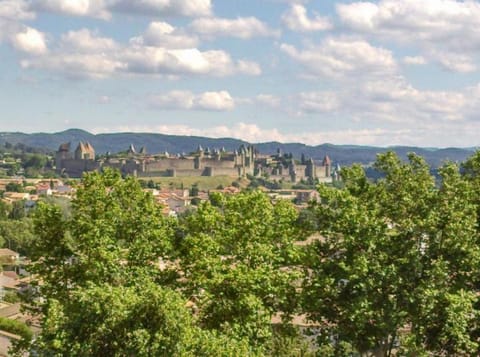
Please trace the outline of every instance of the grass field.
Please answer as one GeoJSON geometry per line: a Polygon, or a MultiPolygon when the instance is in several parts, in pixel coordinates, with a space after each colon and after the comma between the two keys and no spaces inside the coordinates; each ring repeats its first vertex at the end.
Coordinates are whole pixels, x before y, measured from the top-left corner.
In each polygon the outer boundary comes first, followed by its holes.
{"type": "Polygon", "coordinates": [[[227,187],[225,186],[229,186],[238,179],[228,176],[215,176],[211,177],[205,176],[198,176],[196,177],[159,177],[139,178],[147,181],[151,179],[155,182],[160,184],[161,188],[191,188],[194,183],[198,185],[199,190],[204,190],[215,189],[220,186],[227,187]]]}

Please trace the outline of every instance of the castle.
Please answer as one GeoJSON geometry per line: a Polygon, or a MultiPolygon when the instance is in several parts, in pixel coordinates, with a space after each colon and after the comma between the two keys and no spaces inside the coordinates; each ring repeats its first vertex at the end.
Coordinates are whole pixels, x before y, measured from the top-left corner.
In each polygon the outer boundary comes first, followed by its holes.
{"type": "Polygon", "coordinates": [[[325,182],[331,181],[332,172],[330,159],[326,155],[321,165],[317,165],[313,159],[305,160],[303,156],[301,162],[296,162],[291,155],[282,155],[279,150],[276,155],[262,155],[252,146],[243,146],[232,152],[227,152],[224,148],[212,150],[199,146],[196,151],[189,154],[183,154],[171,155],[166,152],[162,154],[149,155],[143,146],[138,152],[132,144],[122,157],[118,155],[114,157],[108,154],[103,159],[96,159],[94,147],[89,142],[80,142],[72,155],[70,143],[61,144],[56,154],[56,168],[58,173],[72,177],[80,177],[85,172],[102,170],[103,168],[108,167],[120,170],[125,175],[133,175],[139,177],[152,177],[219,176],[244,177],[248,175],[257,176],[267,176],[272,180],[297,182],[301,180],[316,179],[325,182]]]}

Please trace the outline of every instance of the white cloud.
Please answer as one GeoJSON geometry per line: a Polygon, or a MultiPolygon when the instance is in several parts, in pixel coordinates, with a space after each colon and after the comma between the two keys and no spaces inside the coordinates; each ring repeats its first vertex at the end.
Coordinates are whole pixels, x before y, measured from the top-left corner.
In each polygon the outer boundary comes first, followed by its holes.
{"type": "Polygon", "coordinates": [[[190,91],[171,91],[171,92],[164,94],[153,96],[149,98],[149,103],[152,107],[160,109],[183,110],[196,110],[219,111],[228,111],[234,109],[235,105],[235,101],[227,91],[216,91],[204,92],[199,94],[195,94],[190,91]]]}
{"type": "Polygon", "coordinates": [[[427,60],[422,56],[405,56],[403,59],[403,63],[410,65],[423,65],[427,64],[427,60]]]}
{"type": "Polygon", "coordinates": [[[243,39],[249,39],[258,36],[279,36],[278,32],[271,29],[264,23],[254,17],[241,17],[234,19],[230,19],[209,17],[207,18],[203,18],[195,19],[189,26],[191,30],[203,36],[212,38],[226,36],[231,37],[235,37],[243,39]]]}
{"type": "Polygon", "coordinates": [[[197,46],[199,40],[194,36],[188,35],[183,31],[165,22],[151,22],[145,32],[142,36],[133,38],[131,42],[135,44],[150,46],[161,47],[172,49],[177,48],[192,48],[197,46]]]}
{"type": "Polygon", "coordinates": [[[16,21],[23,20],[30,20],[35,18],[35,13],[29,10],[29,4],[24,0],[2,0],[0,3],[0,19],[7,19],[16,21]]]}
{"type": "Polygon", "coordinates": [[[134,47],[127,50],[122,57],[127,64],[129,72],[144,73],[188,74],[200,74],[218,76],[224,76],[231,75],[240,71],[245,74],[244,64],[237,66],[229,54],[224,51],[219,50],[201,51],[195,48],[191,49],[182,49],[168,50],[163,48],[147,47],[134,47]]]}
{"type": "Polygon", "coordinates": [[[340,106],[340,100],[338,96],[335,92],[327,91],[323,91],[319,92],[303,92],[296,96],[295,101],[299,107],[300,111],[303,112],[315,113],[322,112],[332,112],[337,110],[340,106]]]}
{"type": "Polygon", "coordinates": [[[84,52],[98,52],[114,50],[120,46],[112,39],[105,37],[99,37],[97,33],[89,31],[91,30],[84,28],[77,31],[70,31],[65,34],[61,35],[61,45],[64,49],[68,49],[73,51],[84,52]]]}
{"type": "Polygon", "coordinates": [[[391,51],[381,48],[375,47],[362,40],[334,38],[326,38],[319,46],[310,46],[303,50],[297,50],[294,46],[287,44],[282,44],[280,48],[284,52],[307,68],[310,74],[335,78],[345,78],[353,76],[370,76],[390,74],[395,72],[397,67],[391,51]]]}
{"type": "Polygon", "coordinates": [[[449,52],[434,52],[430,54],[431,58],[439,62],[442,67],[447,70],[460,73],[468,73],[476,71],[477,68],[473,59],[471,56],[459,53],[449,52]]]}
{"type": "Polygon", "coordinates": [[[361,32],[390,42],[394,41],[403,44],[419,47],[427,57],[430,52],[456,53],[457,59],[452,61],[442,56],[431,56],[432,59],[436,59],[440,65],[449,70],[466,73],[475,70],[471,60],[467,58],[473,53],[478,53],[480,46],[480,3],[475,1],[435,0],[425,0],[421,1],[413,0],[382,0],[377,3],[369,2],[359,2],[337,5],[337,12],[342,22],[357,33],[361,32]]]}
{"type": "Polygon", "coordinates": [[[273,108],[279,108],[281,105],[281,98],[278,96],[273,95],[269,94],[260,94],[255,97],[255,102],[273,108]]]}
{"type": "MultiPolygon", "coordinates": [[[[16,35],[27,31],[27,27],[19,21],[30,20],[35,19],[35,13],[29,10],[28,3],[24,0],[4,0],[0,2],[0,44],[4,41],[8,41],[14,44],[16,35]]],[[[17,43],[22,48],[23,43],[17,43]]],[[[24,38],[19,40],[24,42],[24,38]]]]}
{"type": "Polygon", "coordinates": [[[67,77],[76,79],[81,78],[91,78],[100,79],[109,77],[118,72],[126,69],[126,65],[120,61],[114,59],[102,54],[80,53],[71,54],[67,53],[50,53],[50,55],[21,61],[21,66],[26,69],[36,68],[39,69],[45,69],[54,72],[59,72],[67,77]]]}
{"type": "Polygon", "coordinates": [[[221,91],[219,92],[207,92],[203,93],[197,98],[195,102],[195,106],[202,109],[219,111],[230,110],[234,109],[235,104],[233,99],[227,91],[221,91]]]}
{"type": "Polygon", "coordinates": [[[256,76],[260,75],[262,72],[260,65],[255,62],[246,60],[238,60],[236,64],[236,71],[237,73],[249,75],[256,76]]]}
{"type": "Polygon", "coordinates": [[[47,53],[47,47],[46,43],[45,34],[33,28],[29,27],[25,27],[24,29],[13,36],[11,40],[13,46],[18,50],[26,53],[32,55],[41,55],[47,53]]]}
{"type": "Polygon", "coordinates": [[[172,91],[168,93],[160,95],[151,96],[148,101],[151,106],[155,108],[162,109],[170,109],[174,110],[179,109],[192,109],[193,105],[194,94],[189,91],[180,91],[172,91]]]}
{"type": "Polygon", "coordinates": [[[58,13],[73,16],[90,17],[104,19],[110,19],[114,12],[126,13],[130,15],[135,14],[150,16],[187,16],[191,17],[211,15],[212,9],[211,0],[138,0],[134,1],[128,0],[36,0],[31,2],[30,9],[36,11],[58,13]]]}
{"type": "Polygon", "coordinates": [[[121,45],[109,38],[101,37],[87,29],[82,29],[78,31],[71,31],[63,35],[58,46],[50,51],[50,54],[39,58],[32,58],[22,61],[23,68],[38,68],[63,73],[69,77],[76,78],[88,77],[93,78],[105,78],[120,74],[159,75],[165,76],[200,75],[208,75],[220,77],[238,74],[257,75],[261,73],[261,69],[257,63],[241,60],[234,60],[227,52],[220,50],[202,51],[196,48],[168,48],[143,45],[143,41],[132,41],[127,45],[121,45]]]}
{"type": "Polygon", "coordinates": [[[315,14],[313,19],[308,18],[307,14],[307,10],[304,5],[296,4],[292,4],[289,10],[282,15],[282,21],[290,30],[295,31],[303,32],[318,31],[330,30],[333,26],[331,22],[328,18],[315,14]]]}
{"type": "Polygon", "coordinates": [[[420,90],[415,88],[411,85],[403,78],[399,78],[387,80],[378,80],[364,83],[358,90],[352,102],[345,104],[353,110],[363,111],[364,113],[373,112],[372,117],[376,117],[382,120],[389,120],[394,122],[403,123],[451,121],[462,120],[469,101],[473,100],[469,89],[460,92],[452,91],[430,90],[420,90]]]}
{"type": "Polygon", "coordinates": [[[134,1],[130,0],[109,0],[109,8],[114,11],[124,12],[130,14],[141,14],[149,16],[187,16],[191,17],[208,16],[212,14],[212,5],[211,0],[138,0],[134,1]]]}
{"type": "Polygon", "coordinates": [[[107,8],[107,3],[103,0],[37,0],[31,3],[31,8],[36,11],[45,12],[50,12],[74,16],[85,16],[104,19],[109,19],[111,15],[107,8]]]}

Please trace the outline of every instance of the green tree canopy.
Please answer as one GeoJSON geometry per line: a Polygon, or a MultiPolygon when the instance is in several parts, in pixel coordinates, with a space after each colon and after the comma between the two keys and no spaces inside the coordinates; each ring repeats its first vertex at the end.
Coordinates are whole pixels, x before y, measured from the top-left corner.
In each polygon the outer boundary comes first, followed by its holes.
{"type": "Polygon", "coordinates": [[[201,204],[197,211],[187,216],[183,226],[186,236],[181,245],[183,254],[180,260],[185,277],[186,291],[197,298],[200,322],[209,329],[227,332],[233,331],[237,336],[249,338],[251,344],[261,349],[271,338],[271,317],[275,312],[282,311],[288,316],[295,307],[295,279],[299,277],[298,272],[292,267],[296,262],[297,257],[293,242],[301,238],[301,232],[295,224],[298,214],[291,202],[281,201],[274,204],[265,194],[256,191],[232,195],[213,195],[215,206],[207,202],[201,204]]]}
{"type": "Polygon", "coordinates": [[[159,266],[159,258],[167,262],[171,253],[171,244],[173,233],[171,222],[161,216],[161,207],[155,204],[152,196],[142,190],[138,182],[132,178],[122,179],[119,173],[108,170],[103,173],[92,173],[85,175],[72,205],[72,214],[66,217],[58,206],[40,203],[35,215],[35,232],[37,236],[32,251],[32,271],[38,279],[37,296],[32,297],[29,308],[41,313],[43,329],[35,344],[35,351],[41,355],[102,356],[160,356],[235,355],[237,350],[243,355],[249,355],[248,344],[239,338],[233,338],[228,335],[203,330],[186,306],[188,299],[170,287],[161,285],[163,273],[159,266]]]}
{"type": "Polygon", "coordinates": [[[371,352],[384,356],[390,355],[394,346],[400,341],[405,353],[463,354],[470,355],[477,353],[478,345],[473,335],[477,314],[473,305],[478,299],[474,289],[478,278],[480,262],[480,253],[476,228],[477,217],[473,197],[472,185],[460,175],[458,165],[446,164],[440,171],[442,178],[440,186],[436,186],[427,164],[418,156],[411,154],[407,163],[402,162],[393,152],[378,156],[375,166],[385,177],[374,183],[368,181],[362,168],[358,166],[341,170],[346,189],[341,190],[320,186],[322,202],[314,207],[326,239],[315,243],[310,249],[304,292],[304,308],[311,318],[323,326],[323,342],[329,345],[334,335],[338,341],[345,342],[361,353],[371,352]]]}

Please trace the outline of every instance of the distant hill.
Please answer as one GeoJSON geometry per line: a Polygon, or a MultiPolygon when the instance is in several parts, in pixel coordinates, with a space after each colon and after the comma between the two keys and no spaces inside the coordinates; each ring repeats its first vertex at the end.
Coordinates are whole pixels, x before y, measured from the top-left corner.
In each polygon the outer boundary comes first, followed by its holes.
{"type": "MultiPolygon", "coordinates": [[[[37,133],[29,134],[14,132],[0,132],[0,145],[9,142],[13,144],[21,143],[29,146],[43,148],[53,151],[57,150],[60,144],[67,142],[71,142],[74,149],[79,141],[89,141],[94,147],[98,154],[105,153],[109,151],[113,153],[127,150],[131,143],[139,150],[144,145],[149,153],[158,153],[163,152],[178,153],[194,151],[200,144],[205,148],[224,148],[230,151],[236,149],[242,144],[247,145],[245,141],[229,138],[213,138],[190,136],[183,136],[147,133],[128,133],[92,134],[86,131],[78,129],[70,129],[65,131],[56,133],[37,133]]],[[[474,152],[474,148],[447,148],[443,149],[399,146],[385,148],[366,146],[323,144],[316,146],[311,146],[299,143],[290,143],[268,142],[255,144],[259,151],[263,153],[276,153],[278,149],[285,153],[291,153],[298,158],[303,154],[316,160],[321,160],[326,154],[336,163],[343,165],[349,165],[355,162],[365,164],[373,162],[377,154],[389,150],[393,150],[404,159],[408,152],[414,152],[424,157],[433,167],[437,167],[446,160],[463,161],[474,152]]]]}

